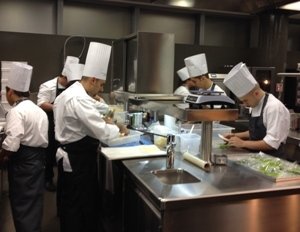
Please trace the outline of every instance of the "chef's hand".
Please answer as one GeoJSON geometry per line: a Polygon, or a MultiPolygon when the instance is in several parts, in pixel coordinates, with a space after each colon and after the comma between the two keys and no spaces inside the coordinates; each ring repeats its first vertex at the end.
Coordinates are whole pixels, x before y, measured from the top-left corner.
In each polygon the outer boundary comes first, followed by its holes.
{"type": "Polygon", "coordinates": [[[126,125],[122,124],[118,124],[117,122],[117,125],[119,128],[121,134],[128,135],[129,133],[129,131],[126,125]]]}
{"type": "Polygon", "coordinates": [[[228,134],[224,134],[223,136],[228,139],[229,139],[235,136],[233,133],[226,133],[228,134]]]}
{"type": "Polygon", "coordinates": [[[108,124],[114,124],[113,118],[109,117],[103,117],[103,120],[108,124]]]}
{"type": "Polygon", "coordinates": [[[231,146],[237,147],[238,148],[242,148],[244,147],[244,143],[245,141],[236,136],[233,136],[229,138],[228,144],[231,146]]]}

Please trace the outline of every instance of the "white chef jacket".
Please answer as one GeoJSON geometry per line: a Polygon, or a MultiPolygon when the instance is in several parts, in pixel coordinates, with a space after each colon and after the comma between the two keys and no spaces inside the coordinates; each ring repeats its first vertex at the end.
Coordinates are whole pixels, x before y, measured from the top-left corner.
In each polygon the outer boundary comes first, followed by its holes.
{"type": "MultiPolygon", "coordinates": [[[[279,100],[273,95],[269,93],[269,96],[263,112],[263,123],[266,128],[266,135],[263,139],[267,144],[275,149],[278,149],[281,143],[285,143],[286,140],[289,133],[290,123],[290,114],[287,108],[283,104],[280,100],[279,100]]],[[[251,116],[256,117],[260,116],[264,99],[263,97],[255,108],[250,108],[251,116]]]]}
{"type": "MultiPolygon", "coordinates": [[[[189,93],[190,95],[190,93],[189,89],[185,86],[182,85],[180,86],[174,91],[174,95],[177,95],[184,96],[183,102],[189,93]]],[[[180,103],[175,105],[177,106],[177,107],[181,109],[184,109],[189,107],[189,104],[187,103],[180,103]]]]}
{"type": "Polygon", "coordinates": [[[46,113],[39,107],[30,100],[24,100],[9,110],[6,117],[6,124],[4,128],[5,133],[7,136],[3,142],[2,147],[6,150],[14,152],[18,151],[20,144],[32,147],[42,147],[44,148],[48,146],[48,119],[46,113]]]}
{"type": "Polygon", "coordinates": [[[95,108],[102,114],[106,114],[109,110],[109,106],[102,100],[100,101],[94,100],[95,108]]]}
{"type": "Polygon", "coordinates": [[[106,124],[101,115],[95,104],[95,100],[87,94],[80,82],[76,82],[68,88],[55,99],[54,106],[55,130],[55,136],[58,141],[62,144],[66,144],[77,141],[85,137],[88,136],[101,140],[109,139],[119,136],[119,129],[116,125],[106,124]]]}
{"type": "Polygon", "coordinates": [[[174,96],[175,95],[187,96],[189,93],[190,95],[190,93],[189,89],[185,86],[181,85],[183,86],[179,86],[174,92],[174,96]]]}
{"type": "Polygon", "coordinates": [[[58,83],[57,82],[59,77],[56,77],[52,79],[41,84],[39,88],[39,91],[37,97],[37,105],[40,106],[44,103],[46,102],[51,103],[53,103],[56,97],[56,95],[57,87],[62,89],[66,88],[58,83]]]}

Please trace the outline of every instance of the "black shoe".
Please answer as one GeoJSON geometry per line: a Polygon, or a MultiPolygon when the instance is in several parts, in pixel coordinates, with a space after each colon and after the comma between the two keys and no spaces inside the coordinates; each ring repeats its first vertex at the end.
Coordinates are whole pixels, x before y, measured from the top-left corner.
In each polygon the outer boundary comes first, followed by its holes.
{"type": "Polygon", "coordinates": [[[56,191],[56,187],[54,183],[51,181],[47,182],[46,181],[45,188],[46,190],[50,192],[55,192],[56,191]]]}

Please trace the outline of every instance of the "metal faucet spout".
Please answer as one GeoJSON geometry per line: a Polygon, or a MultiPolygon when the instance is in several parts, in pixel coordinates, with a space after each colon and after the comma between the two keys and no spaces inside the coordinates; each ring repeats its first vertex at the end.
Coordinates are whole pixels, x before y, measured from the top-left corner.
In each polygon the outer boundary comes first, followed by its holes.
{"type": "Polygon", "coordinates": [[[166,160],[166,169],[173,169],[174,167],[174,161],[175,151],[174,149],[176,144],[175,141],[175,135],[171,134],[168,134],[167,137],[167,144],[166,151],[167,155],[166,160]]]}

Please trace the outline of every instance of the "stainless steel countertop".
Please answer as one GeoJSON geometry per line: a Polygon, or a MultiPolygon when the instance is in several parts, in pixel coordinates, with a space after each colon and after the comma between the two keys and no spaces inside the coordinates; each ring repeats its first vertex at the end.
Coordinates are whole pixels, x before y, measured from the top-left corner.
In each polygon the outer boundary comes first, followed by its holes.
{"type": "MultiPolygon", "coordinates": [[[[165,157],[145,159],[126,160],[122,162],[129,171],[140,183],[148,194],[159,204],[163,203],[166,204],[174,202],[190,200],[206,200],[210,198],[216,198],[229,196],[233,198],[234,196],[239,197],[243,195],[247,196],[252,195],[273,193],[281,191],[290,190],[300,193],[300,181],[291,181],[276,183],[269,180],[263,177],[250,172],[230,161],[228,162],[227,166],[212,166],[211,172],[206,172],[193,164],[183,159],[181,153],[176,153],[175,164],[175,168],[182,168],[201,180],[201,182],[184,184],[167,185],[159,181],[159,179],[151,173],[151,170],[165,169],[165,157]]],[[[232,149],[226,152],[229,157],[251,154],[246,151],[238,149],[232,149]]],[[[225,152],[219,149],[215,149],[212,151],[216,154],[224,153],[225,152]]]]}

